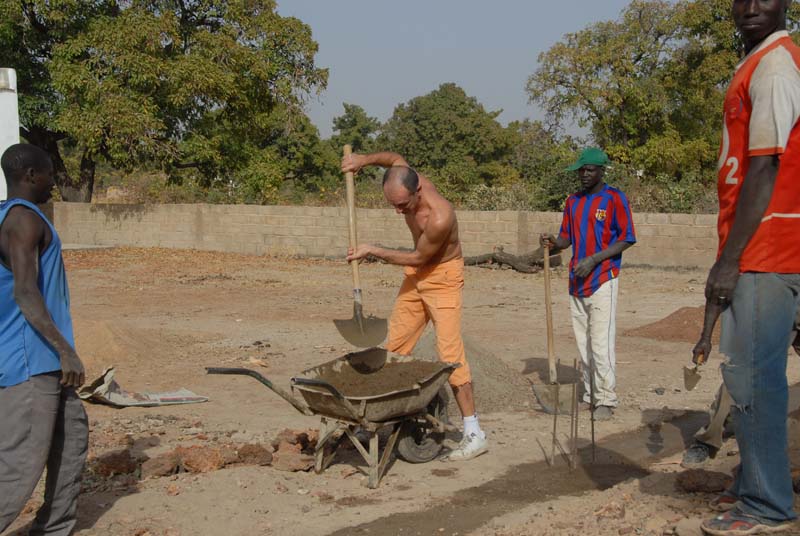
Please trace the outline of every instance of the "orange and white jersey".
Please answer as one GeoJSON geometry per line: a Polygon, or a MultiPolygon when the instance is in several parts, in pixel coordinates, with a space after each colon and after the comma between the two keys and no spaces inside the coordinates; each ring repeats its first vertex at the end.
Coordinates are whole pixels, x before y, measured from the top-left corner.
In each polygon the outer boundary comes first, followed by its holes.
{"type": "Polygon", "coordinates": [[[718,190],[720,206],[718,222],[719,254],[723,249],[734,220],[738,199],[751,157],[778,155],[780,162],[773,195],[759,227],[740,258],[740,272],[800,273],[800,128],[796,128],[800,112],[800,48],[794,45],[787,31],[779,31],[772,34],[746,56],[738,66],[725,97],[723,134],[719,160],[718,190]]]}

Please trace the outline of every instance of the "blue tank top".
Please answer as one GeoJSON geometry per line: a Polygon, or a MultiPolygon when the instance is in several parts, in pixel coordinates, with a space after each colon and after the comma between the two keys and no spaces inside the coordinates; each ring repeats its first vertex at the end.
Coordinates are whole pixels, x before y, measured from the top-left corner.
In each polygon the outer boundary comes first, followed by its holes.
{"type": "MultiPolygon", "coordinates": [[[[23,315],[14,298],[14,281],[12,272],[0,263],[0,387],[8,387],[27,381],[31,376],[61,370],[59,354],[29,323],[23,315]]],[[[61,243],[54,227],[36,205],[22,199],[11,199],[0,204],[0,226],[4,222],[9,210],[16,205],[22,205],[37,213],[49,227],[52,235],[51,244],[40,254],[39,263],[38,287],[43,297],[47,308],[55,325],[70,345],[74,347],[73,326],[69,308],[69,293],[62,255],[61,243]]]]}

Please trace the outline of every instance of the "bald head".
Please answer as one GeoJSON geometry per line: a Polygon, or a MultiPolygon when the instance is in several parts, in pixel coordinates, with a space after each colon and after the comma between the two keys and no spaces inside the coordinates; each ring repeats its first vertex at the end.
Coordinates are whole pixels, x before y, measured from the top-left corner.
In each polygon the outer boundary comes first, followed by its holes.
{"type": "Polygon", "coordinates": [[[8,147],[0,159],[0,165],[2,169],[9,187],[11,187],[19,183],[30,170],[39,173],[47,172],[52,169],[52,163],[49,154],[42,149],[34,145],[28,144],[16,144],[8,147]]]}
{"type": "Polygon", "coordinates": [[[407,191],[412,194],[416,193],[419,186],[419,178],[417,173],[412,168],[404,166],[393,166],[386,170],[383,177],[383,185],[385,189],[388,186],[393,187],[400,185],[404,186],[407,191]]]}

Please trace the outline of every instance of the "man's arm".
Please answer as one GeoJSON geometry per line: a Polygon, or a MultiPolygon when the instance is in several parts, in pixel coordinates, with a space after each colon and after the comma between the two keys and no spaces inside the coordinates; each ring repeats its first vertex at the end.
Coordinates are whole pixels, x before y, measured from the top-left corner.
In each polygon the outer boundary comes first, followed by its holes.
{"type": "Polygon", "coordinates": [[[571,246],[571,241],[569,237],[571,236],[571,215],[570,205],[572,197],[567,199],[565,208],[562,215],[562,223],[557,237],[551,234],[543,233],[540,236],[540,244],[542,247],[549,246],[551,254],[555,254],[571,246]]]}
{"type": "Polygon", "coordinates": [[[611,245],[607,248],[590,256],[584,258],[579,261],[576,266],[574,272],[579,277],[587,277],[597,265],[607,259],[620,254],[633,245],[633,242],[619,241],[611,245]]]}
{"type": "Polygon", "coordinates": [[[540,234],[540,245],[542,246],[549,245],[551,254],[555,254],[571,246],[571,242],[568,238],[561,236],[556,237],[551,234],[540,234]]]}
{"type": "Polygon", "coordinates": [[[377,257],[391,264],[418,267],[427,264],[436,253],[442,249],[449,235],[449,231],[452,227],[452,214],[435,220],[429,221],[424,231],[418,240],[414,251],[408,252],[384,248],[368,244],[361,244],[355,250],[349,249],[347,259],[349,261],[363,258],[369,255],[377,257]]]}
{"type": "Polygon", "coordinates": [[[739,262],[742,254],[760,224],[772,197],[780,162],[777,155],[752,157],[738,198],[733,225],[719,259],[713,266],[709,274],[705,291],[706,299],[714,303],[720,303],[731,299],[739,277],[739,262]]]}
{"type": "Polygon", "coordinates": [[[620,192],[614,196],[611,214],[613,218],[611,224],[618,234],[618,240],[606,248],[580,260],[576,265],[574,271],[576,276],[584,278],[589,276],[597,265],[608,259],[621,254],[636,242],[635,234],[630,206],[624,194],[620,192]]]}
{"type": "Polygon", "coordinates": [[[62,368],[62,376],[61,383],[66,386],[78,387],[83,384],[85,377],[84,367],[75,351],[63,336],[53,322],[38,286],[39,248],[45,234],[45,225],[41,218],[28,209],[18,208],[10,210],[4,225],[8,233],[8,262],[14,278],[14,298],[27,321],[49,342],[59,355],[62,368]]]}
{"type": "Polygon", "coordinates": [[[378,166],[386,168],[396,166],[404,166],[409,167],[405,159],[399,154],[392,152],[375,152],[377,153],[361,154],[354,153],[348,156],[343,157],[341,164],[341,169],[343,173],[351,172],[355,173],[364,167],[371,166],[378,166]]]}
{"type": "Polygon", "coordinates": [[[711,350],[711,339],[714,327],[722,310],[721,306],[713,302],[707,301],[705,307],[703,328],[699,340],[692,351],[694,364],[704,364],[709,358],[711,350]]]}

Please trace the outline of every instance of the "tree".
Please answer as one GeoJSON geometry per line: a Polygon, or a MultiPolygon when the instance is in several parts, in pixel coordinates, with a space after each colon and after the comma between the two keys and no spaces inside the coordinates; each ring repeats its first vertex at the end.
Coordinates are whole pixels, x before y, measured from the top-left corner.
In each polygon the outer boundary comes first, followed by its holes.
{"type": "MultiPolygon", "coordinates": [[[[539,57],[539,67],[528,80],[527,89],[531,101],[543,107],[550,126],[560,130],[573,121],[590,128],[593,141],[604,148],[618,162],[643,171],[648,177],[661,173],[679,179],[685,174],[712,177],[716,162],[721,104],[725,89],[741,53],[741,44],[730,16],[730,0],[633,0],[616,21],[596,23],[578,32],[570,34],[539,57]]],[[[790,13],[790,25],[795,28],[800,7],[793,3],[790,13]]]]}
{"type": "Polygon", "coordinates": [[[551,126],[559,128],[572,119],[582,126],[590,126],[594,140],[614,158],[624,162],[631,161],[634,149],[644,146],[658,133],[670,132],[669,110],[670,100],[658,78],[678,45],[678,27],[675,16],[678,7],[665,0],[634,0],[624,11],[620,20],[596,23],[581,31],[570,34],[539,57],[539,68],[528,80],[527,89],[531,101],[542,105],[551,126]]]}
{"type": "Polygon", "coordinates": [[[375,139],[381,127],[380,121],[376,118],[369,116],[362,107],[354,104],[343,103],[344,114],[333,119],[333,134],[330,139],[334,148],[340,151],[343,145],[350,144],[354,152],[371,152],[375,150],[375,139]]]}
{"type": "Polygon", "coordinates": [[[21,136],[28,141],[44,149],[51,155],[56,173],[56,181],[66,199],[72,198],[72,184],[57,144],[67,138],[67,134],[55,126],[58,110],[62,97],[54,87],[49,67],[55,45],[87,29],[90,20],[115,14],[115,5],[111,2],[95,2],[63,1],[51,6],[41,2],[21,2],[10,0],[0,0],[0,64],[14,67],[17,72],[18,88],[20,98],[21,136]]]}
{"type": "Polygon", "coordinates": [[[426,95],[414,98],[396,107],[392,116],[383,127],[378,143],[381,147],[401,153],[416,166],[430,173],[447,195],[456,200],[474,185],[516,181],[519,177],[509,163],[514,138],[513,133],[498,123],[496,119],[501,111],[489,112],[473,97],[468,96],[457,84],[447,83],[426,95]]]}
{"type": "Polygon", "coordinates": [[[567,167],[574,162],[578,148],[577,141],[568,136],[560,137],[540,122],[527,120],[511,123],[508,128],[514,130],[518,137],[514,147],[512,163],[524,180],[533,187],[533,200],[531,209],[562,211],[567,196],[576,190],[577,186],[574,174],[566,171],[567,167]]]}
{"type": "MultiPolygon", "coordinates": [[[[302,106],[308,95],[325,87],[328,71],[313,64],[317,48],[309,28],[297,19],[278,16],[274,0],[136,0],[121,4],[111,0],[50,2],[46,0],[18,1],[0,0],[0,59],[20,70],[22,137],[48,150],[58,171],[57,182],[65,199],[88,201],[91,197],[97,160],[102,157],[118,168],[132,168],[144,161],[154,162],[176,180],[188,172],[208,184],[219,177],[286,158],[275,146],[281,138],[289,137],[295,127],[305,128],[302,106]],[[60,155],[59,142],[75,146],[81,155],[80,177],[69,177],[60,155]]],[[[279,166],[266,175],[285,170],[279,166]]],[[[282,162],[289,171],[294,164],[282,162]]]]}

